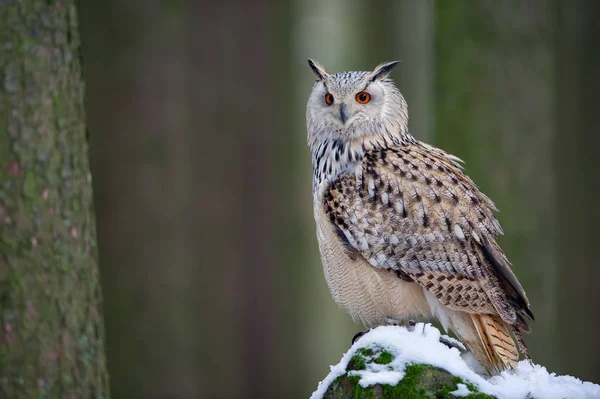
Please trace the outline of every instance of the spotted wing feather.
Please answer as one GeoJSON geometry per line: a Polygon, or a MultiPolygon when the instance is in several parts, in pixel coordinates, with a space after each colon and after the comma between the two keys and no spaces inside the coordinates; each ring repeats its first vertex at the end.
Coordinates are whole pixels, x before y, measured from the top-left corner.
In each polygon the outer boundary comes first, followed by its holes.
{"type": "Polygon", "coordinates": [[[374,267],[393,269],[418,283],[435,295],[441,303],[451,309],[472,313],[497,314],[506,322],[512,325],[522,321],[522,315],[532,318],[525,294],[508,265],[508,261],[495,242],[495,236],[503,232],[493,213],[495,206],[489,198],[484,195],[464,172],[459,164],[440,150],[433,151],[424,145],[417,144],[410,146],[372,150],[365,154],[359,174],[343,174],[332,183],[325,195],[324,204],[330,219],[345,237],[349,247],[353,248],[374,267]]]}

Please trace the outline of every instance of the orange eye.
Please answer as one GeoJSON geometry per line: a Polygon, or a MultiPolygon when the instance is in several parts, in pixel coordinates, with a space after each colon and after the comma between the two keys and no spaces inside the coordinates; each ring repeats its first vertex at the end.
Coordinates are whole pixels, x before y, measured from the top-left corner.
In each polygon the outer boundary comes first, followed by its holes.
{"type": "Polygon", "coordinates": [[[365,104],[369,102],[371,98],[370,94],[366,92],[360,92],[356,94],[355,98],[357,102],[361,104],[365,104]]]}
{"type": "Polygon", "coordinates": [[[325,101],[327,105],[332,105],[334,101],[334,98],[332,94],[331,93],[327,93],[325,97],[325,101]]]}

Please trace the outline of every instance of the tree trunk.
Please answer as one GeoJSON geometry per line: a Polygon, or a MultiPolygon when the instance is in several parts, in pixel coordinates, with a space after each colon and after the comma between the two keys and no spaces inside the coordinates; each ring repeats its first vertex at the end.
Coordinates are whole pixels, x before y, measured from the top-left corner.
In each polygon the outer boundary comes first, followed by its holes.
{"type": "Polygon", "coordinates": [[[75,1],[47,2],[26,0],[4,2],[0,9],[0,64],[3,79],[0,92],[0,396],[10,398],[107,398],[108,394],[104,354],[99,282],[95,255],[96,241],[92,204],[91,179],[88,162],[83,103],[84,86],[79,56],[79,36],[75,1]]]}

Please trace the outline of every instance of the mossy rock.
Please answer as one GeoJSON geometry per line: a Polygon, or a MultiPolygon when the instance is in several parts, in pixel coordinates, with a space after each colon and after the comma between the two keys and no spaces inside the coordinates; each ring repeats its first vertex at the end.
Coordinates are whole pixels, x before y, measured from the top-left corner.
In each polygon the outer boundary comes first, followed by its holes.
{"type": "Polygon", "coordinates": [[[474,385],[464,381],[459,377],[454,376],[445,370],[430,365],[420,364],[414,364],[406,366],[405,375],[395,386],[383,384],[378,384],[364,388],[359,385],[360,376],[355,375],[355,371],[366,370],[372,364],[383,365],[392,363],[394,358],[392,353],[376,346],[359,349],[349,362],[345,373],[336,379],[328,388],[323,398],[328,399],[357,398],[400,398],[404,399],[439,398],[459,398],[450,393],[458,389],[457,384],[465,384],[471,393],[460,398],[483,399],[494,398],[489,395],[480,393],[474,385]]]}

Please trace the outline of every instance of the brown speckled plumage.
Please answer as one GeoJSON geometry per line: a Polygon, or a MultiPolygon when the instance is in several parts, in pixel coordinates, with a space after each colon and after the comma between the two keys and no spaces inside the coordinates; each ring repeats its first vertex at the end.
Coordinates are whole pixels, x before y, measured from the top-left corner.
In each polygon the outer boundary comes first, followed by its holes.
{"type": "MultiPolygon", "coordinates": [[[[368,81],[370,74],[361,72],[356,77],[358,90],[378,84],[384,87],[381,95],[400,96],[393,99],[391,107],[397,102],[399,122],[384,119],[374,130],[374,117],[367,114],[368,128],[363,128],[358,123],[334,134],[317,127],[311,136],[311,126],[319,123],[311,113],[311,99],[308,114],[309,144],[313,150],[315,213],[317,232],[326,278],[335,301],[349,311],[352,316],[368,325],[384,324],[386,319],[403,320],[412,317],[433,316],[459,336],[489,371],[515,365],[518,358],[517,345],[527,357],[521,333],[530,331],[524,319],[533,319],[525,293],[511,269],[507,258],[494,240],[503,231],[493,213],[495,206],[463,171],[458,159],[438,149],[417,141],[408,134],[406,104],[385,73],[382,80],[368,81]]],[[[322,80],[326,90],[330,90],[336,77],[324,74],[322,80]]],[[[353,81],[344,75],[345,86],[351,86],[353,81]]],[[[370,110],[356,107],[356,114],[370,110]]],[[[344,101],[339,89],[334,95],[344,101]]]]}

